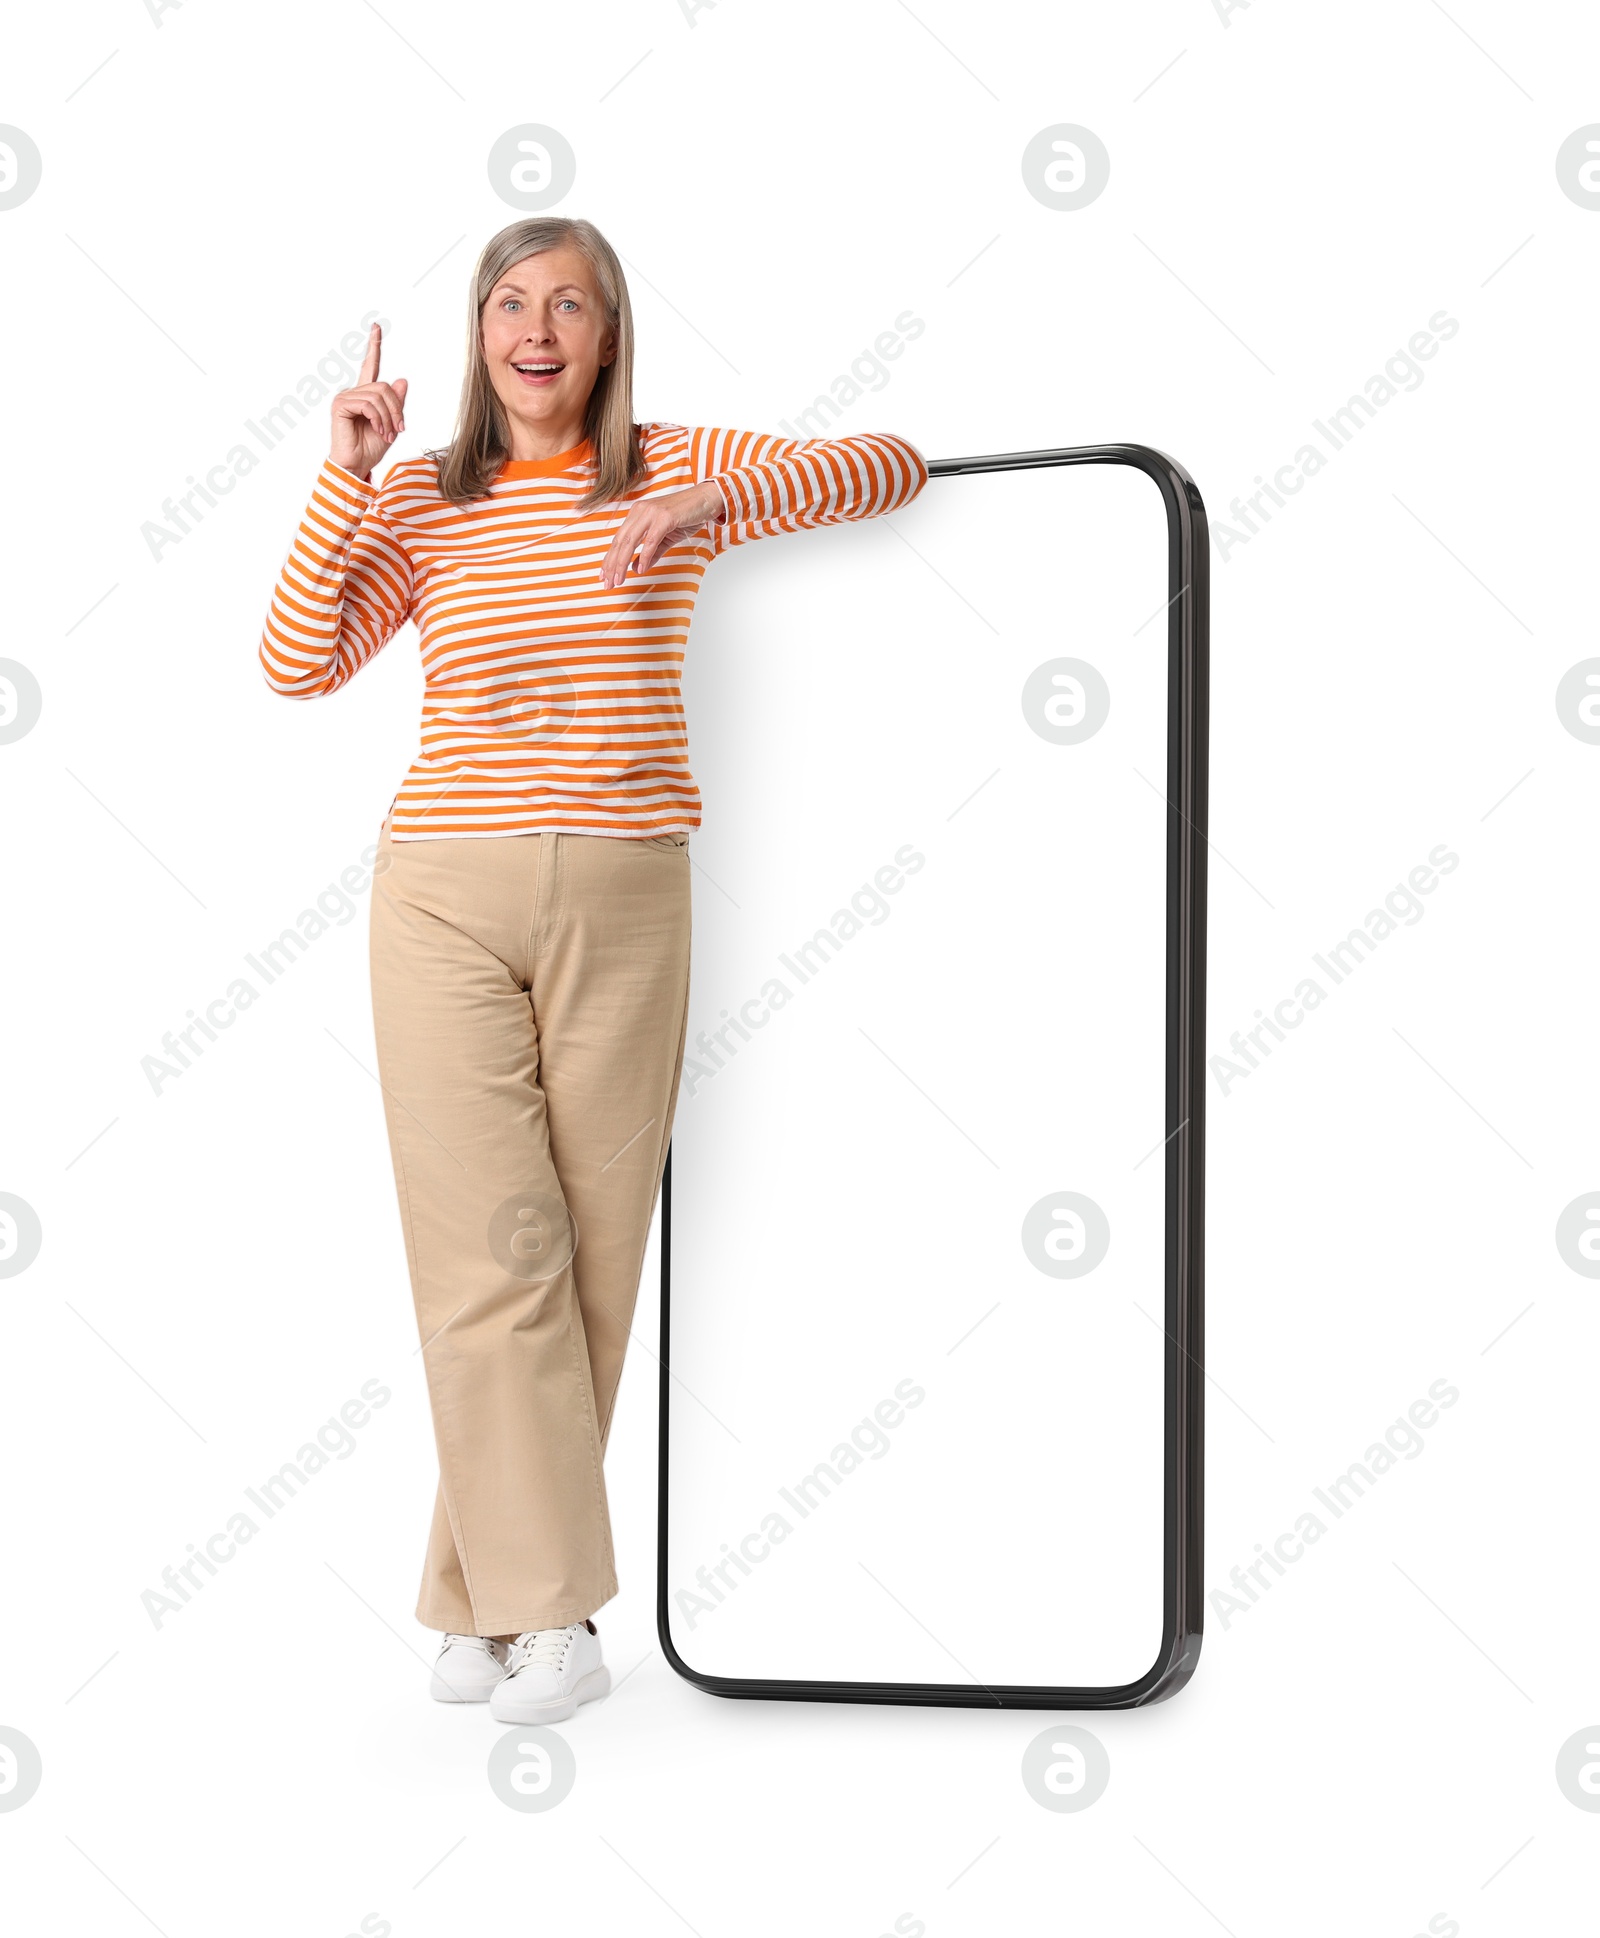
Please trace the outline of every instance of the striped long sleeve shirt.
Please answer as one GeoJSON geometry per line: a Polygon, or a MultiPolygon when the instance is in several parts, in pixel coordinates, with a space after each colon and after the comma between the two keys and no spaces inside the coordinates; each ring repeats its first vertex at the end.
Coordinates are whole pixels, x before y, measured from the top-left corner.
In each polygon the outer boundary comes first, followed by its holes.
{"type": "Polygon", "coordinates": [[[588,442],[546,459],[505,463],[488,498],[457,506],[440,496],[431,458],[397,461],[376,487],[326,460],[276,584],[258,653],[266,681],[277,694],[303,698],[336,692],[377,654],[409,618],[417,622],[425,680],[419,751],[390,809],[392,840],[518,835],[545,829],[633,838],[698,828],[701,796],[689,768],[680,678],[693,607],[708,562],[735,543],[889,513],[911,501],[928,481],[927,465],[912,444],[886,432],[800,441],[764,434],[654,422],[638,426],[647,473],[628,498],[574,513],[596,472],[588,442]],[[600,585],[600,564],[634,502],[714,481],[726,513],[666,548],[651,568],[611,588],[600,585]]]}

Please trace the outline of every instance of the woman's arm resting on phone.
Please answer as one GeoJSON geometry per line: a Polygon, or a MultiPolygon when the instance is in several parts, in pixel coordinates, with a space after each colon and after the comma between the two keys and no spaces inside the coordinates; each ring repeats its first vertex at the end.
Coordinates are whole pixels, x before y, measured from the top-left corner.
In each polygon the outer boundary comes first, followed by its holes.
{"type": "Polygon", "coordinates": [[[778,533],[818,528],[849,520],[864,519],[900,509],[918,495],[930,475],[921,453],[907,440],[891,433],[862,433],[835,439],[796,440],[729,430],[698,428],[691,433],[690,458],[695,477],[705,477],[721,491],[727,508],[727,520],[712,527],[715,550],[778,533]]]}

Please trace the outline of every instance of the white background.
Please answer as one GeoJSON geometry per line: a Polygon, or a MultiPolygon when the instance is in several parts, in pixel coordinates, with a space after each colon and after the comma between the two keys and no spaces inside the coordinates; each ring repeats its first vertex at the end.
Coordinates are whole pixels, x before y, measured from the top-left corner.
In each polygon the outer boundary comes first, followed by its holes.
{"type": "MultiPolygon", "coordinates": [[[[44,690],[39,726],[3,751],[11,934],[3,1186],[38,1210],[44,1249],[0,1296],[8,1469],[0,1720],[39,1747],[44,1783],[0,1828],[18,1921],[63,1932],[456,1933],[540,1918],[598,1931],[949,1933],[1044,1927],[1251,1934],[1573,1930],[1589,1919],[1598,1819],[1561,1794],[1556,1752],[1600,1718],[1593,1638],[1592,1429],[1597,1287],[1557,1253],[1562,1208],[1600,1185],[1594,1127],[1592,827],[1599,751],[1562,727],[1555,689],[1593,645],[1590,326],[1598,216],[1561,192],[1557,150],[1598,117],[1595,26],[1575,8],[1152,5],[1130,12],[896,4],[551,10],[398,4],[234,10],[192,0],[157,17],[132,3],[26,13],[7,27],[4,118],[43,154],[38,192],[0,217],[5,256],[7,645],[44,690]],[[931,457],[1118,439],[1154,443],[1191,470],[1217,523],[1444,309],[1461,328],[1284,509],[1214,564],[1209,1048],[1219,1055],[1442,841],[1461,858],[1424,907],[1247,1078],[1210,1089],[1207,1588],[1216,1596],[1437,1380],[1460,1394],[1395,1469],[1240,1613],[1212,1609],[1197,1677],[1170,1705],[1085,1722],[1110,1757],[1106,1793],[1080,1814],[1041,1809],[1020,1774],[1046,1716],[719,1703],[674,1678],[653,1636],[653,1365],[630,1364],[609,1459],[624,1589],[604,1618],[618,1689],[562,1729],[578,1760],[572,1794],[547,1815],[513,1813],[487,1785],[490,1719],[430,1704],[412,1608],[434,1463],[370,1049],[363,898],[198,1065],[154,1096],[139,1064],[367,847],[412,752],[420,681],[407,637],[335,699],[297,709],[266,692],[254,656],[268,594],[326,445],[317,411],[157,564],[141,529],[374,308],[391,320],[386,371],[412,379],[403,457],[451,432],[469,267],[483,240],[515,215],[486,176],[491,144],[525,121],[558,127],[579,160],[566,211],[596,220],[627,260],[641,334],[638,415],[777,430],[910,307],[928,327],[838,428],[899,430],[931,457]],[[157,1631],[139,1598],[370,1379],[392,1392],[339,1461],[157,1631]],[[1112,158],[1106,192],[1081,211],[1045,208],[1022,180],[1024,147],[1063,121],[1092,128],[1112,158]]],[[[944,562],[977,582],[1052,569],[1031,552],[944,562]]],[[[1007,1620],[1003,1583],[965,1583],[1007,1620]]]]}

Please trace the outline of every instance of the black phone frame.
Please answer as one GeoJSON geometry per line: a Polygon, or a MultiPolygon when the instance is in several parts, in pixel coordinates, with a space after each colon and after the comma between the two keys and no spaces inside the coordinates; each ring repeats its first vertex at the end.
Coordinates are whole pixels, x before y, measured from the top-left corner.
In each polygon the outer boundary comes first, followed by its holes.
{"type": "Polygon", "coordinates": [[[1165,1229],[1163,1589],[1163,1634],[1156,1660],[1142,1676],[1122,1686],[1060,1686],[861,1682],[723,1677],[697,1671],[682,1659],[671,1638],[667,1579],[670,1373],[671,1149],[663,1176],[660,1307],[657,1632],[666,1659],[677,1674],[707,1693],[738,1699],[1066,1710],[1131,1708],[1170,1698],[1194,1673],[1202,1639],[1204,1421],[1203,1322],[1205,1062],[1204,1046],[1209,690],[1209,536],[1204,504],[1192,479],[1176,461],[1146,444],[1121,443],[930,461],[930,477],[1100,463],[1129,465],[1144,471],[1160,490],[1166,511],[1168,562],[1168,757],[1166,1062],[1165,1229]]]}

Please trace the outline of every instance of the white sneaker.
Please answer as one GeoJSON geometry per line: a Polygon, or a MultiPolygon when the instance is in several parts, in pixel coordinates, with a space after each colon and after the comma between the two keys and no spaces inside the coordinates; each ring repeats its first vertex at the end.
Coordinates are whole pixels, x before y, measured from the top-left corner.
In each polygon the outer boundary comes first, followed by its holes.
{"type": "Polygon", "coordinates": [[[594,1622],[588,1621],[563,1627],[521,1633],[511,1646],[506,1672],[490,1695],[491,1715],[501,1722],[535,1724],[570,1718],[580,1704],[605,1696],[611,1687],[609,1671],[601,1659],[601,1648],[594,1622]]]}
{"type": "Polygon", "coordinates": [[[483,1702],[489,1700],[491,1692],[507,1673],[508,1646],[484,1637],[446,1633],[433,1673],[431,1693],[435,1700],[450,1702],[483,1702]]]}

